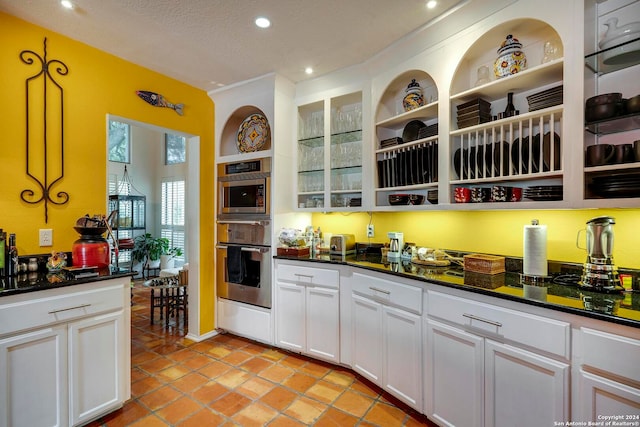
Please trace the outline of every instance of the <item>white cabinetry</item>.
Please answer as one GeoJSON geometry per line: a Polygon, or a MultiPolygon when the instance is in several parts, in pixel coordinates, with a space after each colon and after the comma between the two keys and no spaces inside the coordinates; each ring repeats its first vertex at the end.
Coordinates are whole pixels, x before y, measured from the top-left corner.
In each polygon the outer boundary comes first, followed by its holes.
{"type": "Polygon", "coordinates": [[[299,265],[293,265],[276,262],[276,299],[275,303],[276,323],[276,345],[339,364],[339,272],[335,270],[299,265]]]}
{"type": "Polygon", "coordinates": [[[545,353],[568,359],[569,324],[432,291],[427,291],[428,317],[425,321],[425,414],[444,425],[497,426],[528,426],[553,425],[553,421],[569,419],[569,364],[540,354],[545,353]],[[538,339],[529,337],[534,330],[550,345],[538,346],[538,339]]]}
{"type": "MultiPolygon", "coordinates": [[[[621,28],[632,22],[637,22],[640,15],[640,3],[636,0],[623,0],[604,2],[589,0],[585,2],[586,15],[585,36],[585,62],[586,66],[584,94],[587,99],[593,96],[610,93],[621,93],[624,100],[640,94],[640,81],[637,77],[640,72],[640,61],[636,53],[640,42],[640,34],[634,29],[627,28],[623,33],[621,28]],[[607,36],[609,41],[602,50],[599,45],[607,36]],[[610,19],[618,19],[617,24],[610,23],[610,19]],[[608,32],[606,23],[612,27],[608,32]]],[[[615,157],[604,164],[595,165],[589,164],[585,154],[584,181],[584,197],[587,206],[604,207],[637,207],[640,194],[637,183],[640,178],[640,159],[632,154],[620,160],[615,157]]],[[[610,144],[622,150],[621,145],[632,144],[634,140],[640,139],[640,111],[627,111],[623,108],[618,110],[615,116],[585,123],[584,149],[596,144],[610,144]]]]}
{"type": "MultiPolygon", "coordinates": [[[[433,80],[426,72],[413,70],[396,77],[386,88],[376,111],[376,146],[375,155],[376,165],[375,206],[380,207],[389,206],[389,195],[408,192],[425,196],[429,190],[437,190],[438,182],[438,110],[437,89],[433,80]],[[402,100],[407,86],[414,79],[422,88],[425,105],[408,111],[403,110],[402,100]]],[[[405,208],[420,209],[412,206],[405,208]]]]}
{"type": "MultiPolygon", "coordinates": [[[[557,101],[532,106],[528,101],[527,97],[550,98],[548,94],[537,96],[544,91],[563,86],[563,58],[558,58],[541,64],[536,52],[541,52],[545,40],[560,39],[553,27],[538,20],[523,19],[504,23],[488,31],[473,45],[468,49],[451,84],[450,106],[451,110],[450,152],[449,194],[453,195],[457,187],[466,189],[483,188],[484,195],[473,200],[475,205],[491,202],[491,207],[518,208],[537,203],[539,207],[562,204],[563,194],[564,148],[566,140],[564,136],[562,94],[557,101]],[[526,40],[523,50],[527,57],[528,68],[506,77],[496,79],[493,75],[490,82],[475,84],[477,67],[485,66],[492,68],[498,46],[496,42],[512,32],[520,40],[526,40]],[[506,200],[492,201],[489,196],[493,186],[531,188],[528,198],[524,198],[518,204],[510,203],[508,193],[506,200]],[[501,117],[507,104],[507,95],[513,93],[513,102],[520,115],[501,117]],[[491,118],[467,120],[470,114],[477,117],[481,102],[490,105],[491,118]]],[[[450,201],[461,202],[452,197],[450,201]]]]}
{"type": "Polygon", "coordinates": [[[129,277],[0,298],[0,370],[3,381],[0,387],[0,427],[74,426],[83,424],[121,406],[130,396],[130,312],[129,277]]]}
{"type": "Polygon", "coordinates": [[[0,427],[24,426],[65,426],[68,418],[67,359],[67,332],[64,326],[40,329],[0,339],[0,371],[4,380],[0,389],[0,427]]]}
{"type": "Polygon", "coordinates": [[[120,383],[125,379],[120,373],[125,369],[121,355],[125,354],[125,345],[121,338],[124,334],[124,318],[122,310],[85,319],[71,323],[68,328],[69,370],[70,416],[72,420],[72,425],[78,425],[87,422],[111,408],[117,407],[123,400],[120,392],[124,385],[120,383]]]}
{"type": "Polygon", "coordinates": [[[459,328],[453,327],[433,320],[425,319],[425,413],[439,424],[450,426],[458,426],[479,427],[483,425],[484,345],[484,339],[477,335],[466,332],[459,328]]]}
{"type": "Polygon", "coordinates": [[[352,366],[354,370],[382,387],[417,410],[422,410],[422,397],[421,334],[422,292],[421,288],[387,280],[375,276],[353,273],[351,304],[352,338],[352,366]]]}
{"type": "Polygon", "coordinates": [[[583,327],[577,333],[579,338],[581,359],[576,361],[579,371],[578,376],[578,397],[576,401],[574,421],[602,421],[602,416],[622,416],[616,421],[640,422],[640,378],[640,369],[638,369],[638,356],[640,352],[640,340],[638,339],[583,327]]]}
{"type": "Polygon", "coordinates": [[[362,92],[358,91],[298,106],[297,181],[297,208],[305,210],[353,210],[362,206],[363,172],[363,159],[362,92]]]}

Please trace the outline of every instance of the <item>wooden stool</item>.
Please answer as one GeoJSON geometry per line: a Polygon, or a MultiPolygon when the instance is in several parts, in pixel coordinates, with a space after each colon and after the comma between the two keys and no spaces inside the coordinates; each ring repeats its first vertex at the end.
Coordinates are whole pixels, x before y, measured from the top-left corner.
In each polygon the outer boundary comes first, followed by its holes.
{"type": "Polygon", "coordinates": [[[155,309],[159,308],[159,314],[160,320],[165,320],[165,326],[168,326],[170,317],[175,317],[178,324],[180,312],[183,312],[185,325],[187,321],[187,309],[188,299],[187,284],[181,282],[177,276],[173,276],[147,280],[143,285],[150,288],[150,322],[153,326],[155,318],[155,309]]]}

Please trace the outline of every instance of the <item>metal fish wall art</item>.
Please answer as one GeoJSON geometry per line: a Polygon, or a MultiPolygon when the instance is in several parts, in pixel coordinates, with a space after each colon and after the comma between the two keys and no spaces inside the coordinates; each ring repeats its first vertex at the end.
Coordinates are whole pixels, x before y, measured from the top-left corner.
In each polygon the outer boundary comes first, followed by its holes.
{"type": "Polygon", "coordinates": [[[142,99],[151,105],[158,107],[163,107],[170,108],[176,111],[179,115],[183,115],[183,110],[184,104],[174,104],[169,102],[161,95],[154,92],[146,91],[136,91],[136,94],[142,99]]]}

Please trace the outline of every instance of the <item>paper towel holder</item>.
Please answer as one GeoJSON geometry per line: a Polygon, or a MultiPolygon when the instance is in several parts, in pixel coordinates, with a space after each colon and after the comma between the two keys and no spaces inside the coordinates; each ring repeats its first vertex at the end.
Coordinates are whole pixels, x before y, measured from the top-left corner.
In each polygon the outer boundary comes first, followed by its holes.
{"type": "MultiPolygon", "coordinates": [[[[549,276],[547,275],[536,275],[528,274],[524,273],[520,273],[520,283],[525,287],[542,287],[546,286],[546,282],[548,282],[549,276]]],[[[539,226],[539,220],[537,219],[531,219],[531,226],[539,226]]]]}

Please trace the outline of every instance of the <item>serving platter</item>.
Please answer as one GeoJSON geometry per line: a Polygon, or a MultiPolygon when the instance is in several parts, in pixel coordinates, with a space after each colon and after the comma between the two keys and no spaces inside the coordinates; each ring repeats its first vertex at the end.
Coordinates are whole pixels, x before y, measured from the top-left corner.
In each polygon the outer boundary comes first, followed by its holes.
{"type": "Polygon", "coordinates": [[[245,118],[240,125],[237,134],[237,146],[240,153],[248,153],[262,150],[269,141],[270,143],[270,129],[267,118],[263,115],[258,113],[254,113],[245,118]]]}

